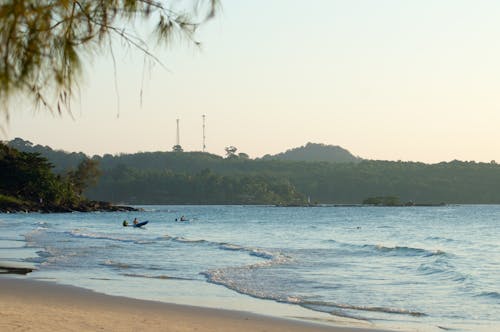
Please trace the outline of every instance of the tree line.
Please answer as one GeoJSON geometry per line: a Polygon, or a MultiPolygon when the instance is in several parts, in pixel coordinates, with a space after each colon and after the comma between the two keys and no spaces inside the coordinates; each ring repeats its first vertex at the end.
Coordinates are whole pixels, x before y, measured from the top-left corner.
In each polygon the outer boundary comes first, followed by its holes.
{"type": "MultiPolygon", "coordinates": [[[[122,195],[118,201],[149,203],[268,203],[275,204],[281,200],[284,204],[305,202],[308,196],[312,203],[337,204],[359,204],[369,197],[395,197],[402,203],[411,202],[418,204],[500,204],[500,166],[495,164],[456,161],[433,164],[410,162],[375,161],[363,161],[355,163],[299,162],[225,159],[216,160],[204,155],[188,166],[180,155],[166,163],[163,168],[155,168],[147,163],[142,167],[136,164],[137,160],[126,163],[128,157],[114,157],[123,162],[103,170],[100,183],[89,191],[90,196],[96,195],[101,199],[110,199],[115,201],[118,194],[122,195]],[[266,200],[258,199],[241,199],[249,192],[248,184],[244,184],[240,196],[230,189],[245,183],[254,183],[257,188],[267,188],[271,191],[282,193],[285,197],[266,200]],[[127,189],[123,190],[126,182],[127,189]]],[[[187,159],[195,157],[191,155],[187,159]]]]}
{"type": "Polygon", "coordinates": [[[217,174],[208,169],[192,174],[181,172],[174,172],[170,170],[144,170],[123,166],[119,166],[104,172],[99,185],[91,188],[86,192],[88,196],[97,199],[138,204],[256,204],[301,205],[305,203],[305,198],[287,179],[262,175],[223,175],[217,174]]]}
{"type": "Polygon", "coordinates": [[[62,174],[53,173],[53,164],[46,158],[35,152],[23,152],[0,142],[0,211],[36,211],[55,212],[72,211],[76,210],[81,211],[100,209],[108,209],[109,205],[104,203],[88,201],[83,194],[89,185],[95,184],[99,175],[98,161],[87,158],[83,159],[74,169],[70,169],[62,174]]]}
{"type": "MultiPolygon", "coordinates": [[[[101,175],[97,184],[83,191],[90,198],[129,203],[178,204],[182,203],[205,204],[281,204],[286,205],[305,204],[308,197],[312,203],[341,204],[359,204],[371,197],[396,197],[401,203],[430,204],[448,203],[467,204],[500,204],[500,166],[494,162],[484,163],[457,161],[428,164],[417,162],[405,162],[366,160],[344,163],[251,159],[236,155],[226,158],[213,154],[198,152],[142,152],[133,154],[94,156],[90,158],[99,164],[101,175]]],[[[66,153],[68,159],[72,159],[75,166],[81,159],[74,158],[80,155],[66,153]]],[[[58,157],[65,156],[60,150],[58,157]]],[[[41,146],[30,146],[39,150],[41,146]]]]}

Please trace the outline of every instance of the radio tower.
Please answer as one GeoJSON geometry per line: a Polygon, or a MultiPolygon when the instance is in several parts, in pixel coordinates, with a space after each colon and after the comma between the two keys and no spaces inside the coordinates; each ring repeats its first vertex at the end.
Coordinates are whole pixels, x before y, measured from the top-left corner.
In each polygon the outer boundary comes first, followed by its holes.
{"type": "Polygon", "coordinates": [[[206,145],[205,142],[205,121],[206,115],[202,115],[203,125],[202,123],[203,137],[203,144],[202,148],[203,147],[202,151],[205,152],[206,145]]]}
{"type": "Polygon", "coordinates": [[[176,145],[179,146],[180,146],[180,141],[179,126],[179,121],[181,120],[177,119],[176,120],[177,129],[176,132],[176,145]]]}
{"type": "Polygon", "coordinates": [[[179,119],[176,119],[177,128],[176,133],[176,145],[174,145],[173,150],[175,152],[183,152],[183,150],[180,144],[180,138],[179,119]]]}

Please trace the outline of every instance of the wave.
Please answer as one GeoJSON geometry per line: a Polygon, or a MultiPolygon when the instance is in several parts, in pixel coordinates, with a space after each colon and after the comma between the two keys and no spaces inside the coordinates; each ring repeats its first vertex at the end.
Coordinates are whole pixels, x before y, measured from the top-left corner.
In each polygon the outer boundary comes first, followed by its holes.
{"type": "Polygon", "coordinates": [[[438,328],[442,330],[448,331],[452,331],[457,330],[457,331],[460,329],[448,327],[437,325],[437,329],[438,328]]]}
{"type": "Polygon", "coordinates": [[[275,260],[279,257],[279,253],[278,256],[274,253],[270,252],[260,249],[246,249],[249,251],[250,255],[266,259],[271,260],[275,260]]]}
{"type": "Polygon", "coordinates": [[[479,297],[483,297],[492,299],[496,299],[496,300],[500,299],[500,293],[495,291],[490,291],[492,292],[483,292],[475,296],[479,297]]]}
{"type": "Polygon", "coordinates": [[[438,249],[436,250],[430,250],[421,248],[417,248],[404,246],[399,246],[389,247],[382,245],[378,244],[374,246],[372,245],[365,245],[370,248],[374,247],[378,251],[392,253],[396,254],[400,254],[404,256],[413,256],[417,255],[427,257],[433,256],[446,255],[446,252],[438,249]]]}
{"type": "Polygon", "coordinates": [[[81,238],[85,238],[98,239],[116,241],[132,243],[137,241],[138,240],[110,236],[97,233],[88,232],[77,229],[73,230],[64,232],[72,237],[81,238]]]}
{"type": "MultiPolygon", "coordinates": [[[[247,251],[250,255],[265,259],[264,261],[238,267],[228,267],[201,272],[200,274],[205,276],[209,282],[225,286],[236,291],[240,292],[235,285],[236,284],[231,276],[232,274],[240,275],[249,271],[261,268],[285,264],[291,261],[293,259],[279,251],[274,252],[256,248],[238,247],[231,250],[247,251]]],[[[232,248],[236,245],[234,245],[229,248],[232,248]]]]}
{"type": "Polygon", "coordinates": [[[143,267],[137,264],[125,263],[118,262],[111,260],[107,260],[103,262],[100,265],[113,267],[121,269],[137,268],[141,268],[143,267]]]}
{"type": "Polygon", "coordinates": [[[139,244],[153,244],[157,242],[156,240],[137,240],[135,241],[134,242],[134,243],[139,244]]]}
{"type": "Polygon", "coordinates": [[[329,239],[324,242],[335,244],[341,247],[345,247],[350,248],[356,250],[368,250],[375,253],[380,253],[396,255],[407,256],[418,256],[429,257],[434,256],[449,255],[448,253],[440,249],[430,249],[420,248],[405,246],[388,246],[380,244],[357,244],[340,242],[333,239],[329,239]]]}
{"type": "Polygon", "coordinates": [[[472,276],[468,274],[458,271],[456,267],[447,260],[438,259],[434,261],[435,262],[422,264],[418,267],[417,271],[422,275],[431,276],[435,279],[451,281],[454,283],[463,284],[473,281],[472,276]]]}
{"type": "Polygon", "coordinates": [[[399,308],[376,307],[364,306],[357,306],[342,304],[335,304],[335,307],[343,309],[348,309],[352,310],[365,311],[377,312],[388,313],[393,314],[408,315],[416,317],[421,317],[426,316],[428,315],[422,312],[415,311],[399,308]]]}
{"type": "Polygon", "coordinates": [[[42,263],[45,263],[47,259],[42,257],[32,257],[24,259],[24,261],[31,263],[42,265],[45,265],[42,263]]]}
{"type": "MultiPolygon", "coordinates": [[[[239,251],[248,252],[249,255],[261,258],[275,262],[279,261],[281,263],[284,257],[280,252],[275,252],[259,248],[241,246],[241,245],[224,242],[219,242],[202,239],[189,239],[182,237],[175,237],[170,240],[180,243],[193,244],[203,244],[216,247],[222,250],[235,251],[239,251]]],[[[266,265],[269,265],[269,262],[266,262],[266,265]]],[[[257,263],[258,266],[261,263],[257,263]]]]}
{"type": "Polygon", "coordinates": [[[231,251],[242,251],[247,252],[250,254],[249,255],[269,260],[277,261],[280,257],[281,253],[278,253],[266,250],[260,248],[256,248],[246,247],[234,244],[228,243],[218,243],[219,249],[231,251]]]}
{"type": "Polygon", "coordinates": [[[229,243],[221,243],[219,246],[219,248],[223,250],[236,251],[240,251],[244,250],[244,247],[237,245],[229,243]]]}
{"type": "Polygon", "coordinates": [[[414,316],[415,317],[423,317],[428,315],[426,313],[400,308],[379,307],[371,306],[360,306],[345,304],[341,304],[329,302],[319,301],[312,301],[304,300],[297,303],[301,306],[312,310],[329,313],[336,315],[338,315],[360,319],[364,319],[358,316],[349,315],[344,312],[339,311],[338,309],[344,310],[365,311],[384,313],[393,314],[414,316]]]}
{"type": "Polygon", "coordinates": [[[151,239],[137,239],[121,237],[114,236],[103,234],[96,233],[85,231],[78,229],[73,230],[64,232],[72,237],[79,238],[84,238],[104,240],[114,241],[126,243],[143,244],[141,245],[148,244],[153,244],[159,241],[172,239],[169,235],[166,235],[159,237],[151,239]]]}
{"type": "Polygon", "coordinates": [[[425,313],[417,311],[400,308],[394,308],[370,306],[360,306],[327,302],[305,300],[299,297],[290,295],[275,294],[269,293],[263,290],[249,286],[244,282],[240,282],[242,278],[240,273],[244,270],[248,271],[257,267],[261,267],[255,264],[237,268],[230,268],[213,270],[201,273],[206,277],[209,282],[220,285],[242,294],[261,299],[272,300],[277,302],[298,305],[311,310],[328,313],[333,315],[353,318],[358,319],[365,319],[361,317],[343,312],[344,310],[365,311],[393,314],[406,315],[417,317],[428,316],[425,313]]]}
{"type": "Polygon", "coordinates": [[[190,281],[195,279],[178,277],[173,277],[166,275],[152,275],[138,274],[134,274],[126,273],[121,275],[125,276],[139,278],[157,279],[179,280],[190,281]]]}
{"type": "Polygon", "coordinates": [[[41,250],[36,252],[37,254],[40,258],[44,258],[53,257],[55,254],[49,250],[41,250]]]}
{"type": "Polygon", "coordinates": [[[203,239],[198,239],[194,240],[181,237],[175,237],[170,239],[174,240],[172,241],[183,243],[209,243],[211,242],[203,239]]]}
{"type": "Polygon", "coordinates": [[[430,236],[425,238],[426,241],[432,241],[449,242],[454,242],[457,240],[449,238],[448,238],[437,236],[430,236]]]}
{"type": "Polygon", "coordinates": [[[51,227],[52,226],[48,223],[44,221],[37,221],[32,224],[36,226],[36,229],[45,230],[51,227]]]}
{"type": "MultiPolygon", "coordinates": [[[[258,257],[264,259],[264,261],[238,267],[229,267],[210,270],[200,273],[211,283],[220,285],[239,293],[257,298],[271,300],[278,302],[298,305],[311,310],[319,311],[329,313],[333,315],[349,317],[357,319],[365,319],[348,312],[351,311],[367,311],[391,314],[407,315],[417,317],[427,316],[422,312],[400,308],[392,308],[372,306],[360,306],[305,300],[299,297],[288,294],[276,294],[262,287],[258,277],[255,273],[260,269],[288,263],[293,259],[279,250],[274,250],[246,247],[228,243],[219,243],[219,248],[224,250],[235,251],[246,251],[249,255],[258,257]]],[[[444,255],[443,251],[434,251],[418,248],[396,246],[390,247],[379,245],[358,245],[346,244],[357,248],[355,249],[368,249],[374,252],[386,252],[401,255],[417,255],[421,256],[444,255]]],[[[334,240],[329,240],[328,242],[340,244],[334,240]]],[[[340,243],[341,246],[346,245],[340,243]]]]}
{"type": "Polygon", "coordinates": [[[251,274],[252,270],[262,267],[261,265],[257,266],[254,265],[250,266],[231,268],[215,269],[199,273],[206,277],[207,281],[214,284],[223,286],[238,293],[251,296],[256,298],[273,300],[277,302],[290,303],[297,304],[293,302],[288,302],[288,296],[283,297],[276,295],[269,294],[261,290],[257,287],[248,286],[249,283],[244,281],[251,279],[245,275],[251,274]]]}
{"type": "MultiPolygon", "coordinates": [[[[272,265],[275,264],[281,264],[289,258],[284,256],[279,252],[274,252],[260,248],[246,247],[240,245],[224,242],[220,242],[201,239],[192,239],[181,237],[171,237],[170,235],[166,234],[160,237],[151,239],[134,239],[109,235],[105,234],[95,233],[79,229],[64,232],[72,237],[81,238],[85,238],[105,240],[115,241],[127,243],[142,244],[153,244],[159,241],[172,241],[183,244],[192,245],[206,245],[216,247],[222,250],[237,251],[243,251],[248,253],[249,255],[264,259],[265,261],[252,265],[253,268],[272,265]]],[[[121,268],[135,268],[135,266],[130,266],[127,264],[115,263],[111,261],[106,261],[103,265],[113,266],[121,268]]]]}
{"type": "Polygon", "coordinates": [[[436,266],[432,264],[422,264],[418,267],[417,271],[424,275],[429,275],[445,273],[449,270],[446,267],[436,266]]]}
{"type": "Polygon", "coordinates": [[[146,266],[141,264],[131,263],[124,263],[116,261],[109,259],[108,259],[103,262],[99,263],[99,265],[106,266],[119,269],[138,269],[154,271],[159,271],[164,269],[164,268],[157,266],[146,266]]]}
{"type": "Polygon", "coordinates": [[[59,267],[64,266],[75,260],[76,256],[77,258],[81,252],[69,251],[63,250],[65,249],[49,246],[36,252],[37,256],[29,259],[29,261],[40,265],[41,266],[50,266],[54,265],[59,267]]]}
{"type": "Polygon", "coordinates": [[[42,233],[46,233],[47,229],[48,228],[41,227],[37,227],[37,228],[23,235],[27,243],[36,242],[37,237],[41,235],[42,233]]]}
{"type": "Polygon", "coordinates": [[[248,295],[256,298],[267,299],[285,303],[296,304],[302,300],[292,296],[288,296],[272,295],[261,289],[260,283],[254,274],[257,270],[274,266],[285,264],[291,262],[292,258],[278,250],[271,250],[259,248],[253,248],[224,243],[220,244],[220,249],[229,250],[246,251],[249,255],[258,257],[264,259],[263,261],[238,267],[228,267],[201,272],[200,274],[206,277],[207,281],[214,284],[220,285],[244,295],[248,295]]]}

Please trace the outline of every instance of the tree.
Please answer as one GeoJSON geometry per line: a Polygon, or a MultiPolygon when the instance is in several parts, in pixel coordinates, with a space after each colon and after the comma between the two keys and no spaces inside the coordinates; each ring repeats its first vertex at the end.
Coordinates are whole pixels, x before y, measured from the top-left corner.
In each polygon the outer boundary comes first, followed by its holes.
{"type": "Polygon", "coordinates": [[[177,145],[179,144],[175,145],[174,145],[172,149],[174,153],[175,152],[183,152],[183,147],[182,149],[181,145],[177,145]]]}
{"type": "Polygon", "coordinates": [[[144,39],[134,33],[133,23],[154,23],[158,42],[167,42],[176,35],[185,37],[197,44],[194,38],[194,33],[199,25],[214,16],[218,0],[187,0],[183,1],[149,0],[56,0],[5,0],[0,6],[0,99],[3,103],[1,107],[8,119],[9,97],[21,95],[28,97],[36,103],[52,111],[56,110],[61,113],[63,109],[70,110],[70,103],[74,94],[73,89],[79,77],[83,54],[90,55],[94,52],[108,47],[113,56],[112,38],[117,37],[125,43],[142,51],[146,58],[152,61],[161,62],[150,51],[144,39]]]}
{"type": "Polygon", "coordinates": [[[25,153],[9,147],[0,142],[0,193],[6,193],[14,195],[19,198],[37,200],[40,198],[45,198],[47,192],[52,190],[55,177],[51,172],[53,166],[48,160],[44,158],[38,153],[25,153]]]}
{"type": "Polygon", "coordinates": [[[91,185],[97,183],[97,180],[100,174],[100,169],[99,171],[98,164],[99,164],[97,160],[90,159],[86,158],[80,163],[75,171],[70,171],[68,175],[70,182],[73,186],[73,188],[80,196],[83,191],[91,185]]]}
{"type": "Polygon", "coordinates": [[[229,158],[235,158],[236,156],[236,154],[237,148],[233,146],[229,146],[225,148],[226,153],[226,157],[229,158]]]}
{"type": "Polygon", "coordinates": [[[249,155],[246,153],[241,152],[239,153],[238,154],[238,158],[243,159],[249,159],[249,155]]]}

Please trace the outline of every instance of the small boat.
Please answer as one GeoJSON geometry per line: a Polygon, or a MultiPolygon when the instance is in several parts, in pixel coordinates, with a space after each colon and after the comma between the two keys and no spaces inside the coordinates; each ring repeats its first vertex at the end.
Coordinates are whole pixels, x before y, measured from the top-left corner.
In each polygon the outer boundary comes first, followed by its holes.
{"type": "Polygon", "coordinates": [[[150,221],[146,221],[135,224],[129,224],[125,219],[122,224],[125,227],[129,226],[132,227],[139,227],[139,228],[147,224],[150,221]]]}
{"type": "Polygon", "coordinates": [[[147,224],[149,221],[143,221],[145,222],[141,222],[137,224],[131,225],[134,227],[141,227],[147,224]]]}

